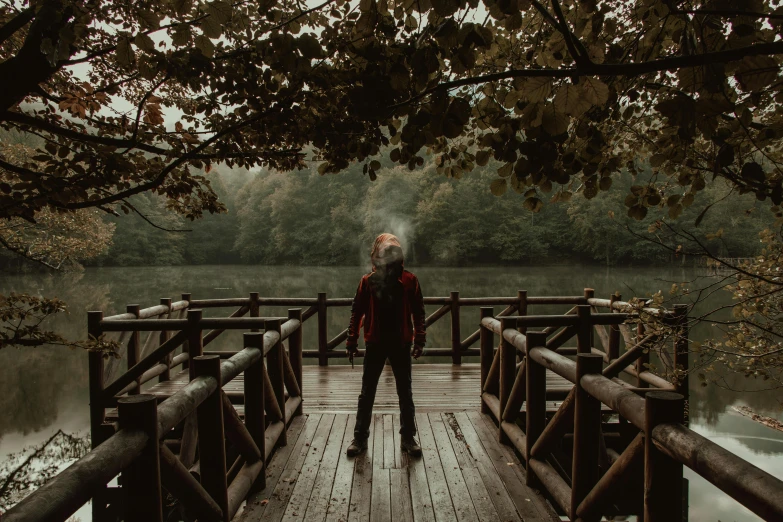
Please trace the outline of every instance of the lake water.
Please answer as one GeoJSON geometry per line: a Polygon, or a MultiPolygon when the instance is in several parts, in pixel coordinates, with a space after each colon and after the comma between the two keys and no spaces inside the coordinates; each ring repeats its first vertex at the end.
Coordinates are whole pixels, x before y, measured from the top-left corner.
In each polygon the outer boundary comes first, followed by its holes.
{"type": "MultiPolygon", "coordinates": [[[[181,293],[190,291],[195,299],[245,296],[253,290],[267,297],[315,297],[320,290],[330,297],[353,297],[363,267],[312,267],[195,266],[183,267],[96,268],[77,273],[50,275],[0,275],[0,293],[21,292],[58,297],[68,302],[70,314],[54,321],[57,330],[71,338],[86,337],[86,310],[103,310],[107,315],[124,312],[126,304],[155,305],[162,296],[178,300],[181,293]]],[[[48,347],[0,350],[0,458],[46,440],[55,430],[87,431],[88,419],[87,354],[76,350],[48,347]]],[[[584,286],[596,289],[596,297],[606,298],[617,290],[626,298],[670,289],[672,282],[689,280],[697,275],[693,270],[674,268],[608,268],[577,266],[546,267],[414,268],[426,296],[444,296],[457,289],[463,297],[514,296],[519,288],[528,290],[530,296],[559,295],[582,295],[584,286]]],[[[691,428],[775,476],[783,478],[783,434],[752,421],[736,413],[731,406],[747,405],[759,413],[781,419],[783,391],[739,393],[716,387],[702,388],[694,377],[691,381],[691,428]]],[[[758,521],[756,516],[686,469],[689,480],[689,513],[691,521],[758,521]]],[[[428,331],[428,347],[448,347],[450,336],[447,316],[428,331]]],[[[330,308],[328,329],[331,337],[347,326],[348,309],[330,308]]],[[[461,319],[463,338],[477,328],[478,309],[464,309],[461,319]]],[[[236,333],[220,337],[209,349],[238,349],[242,339],[236,333]]],[[[304,332],[305,349],[315,348],[315,323],[307,322],[304,332]]],[[[563,313],[562,307],[535,307],[530,313],[563,313]]],[[[748,384],[740,377],[727,381],[732,388],[742,389],[748,384]]],[[[710,334],[708,324],[694,330],[693,339],[710,334]]],[[[729,301],[729,294],[714,296],[710,306],[729,301]]],[[[262,309],[262,315],[283,314],[285,309],[262,309]]],[[[226,315],[226,310],[209,310],[209,315],[226,315]]]]}

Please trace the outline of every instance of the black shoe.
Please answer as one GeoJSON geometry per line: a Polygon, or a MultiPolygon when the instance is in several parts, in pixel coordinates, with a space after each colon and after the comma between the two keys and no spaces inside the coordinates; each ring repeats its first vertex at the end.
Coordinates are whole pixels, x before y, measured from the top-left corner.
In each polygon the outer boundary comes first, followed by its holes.
{"type": "Polygon", "coordinates": [[[353,439],[346,452],[348,457],[354,457],[364,452],[367,448],[367,439],[353,439]]]}
{"type": "Polygon", "coordinates": [[[422,449],[416,440],[411,434],[406,436],[402,436],[401,441],[401,449],[406,452],[410,455],[414,457],[419,457],[422,453],[422,449]]]}

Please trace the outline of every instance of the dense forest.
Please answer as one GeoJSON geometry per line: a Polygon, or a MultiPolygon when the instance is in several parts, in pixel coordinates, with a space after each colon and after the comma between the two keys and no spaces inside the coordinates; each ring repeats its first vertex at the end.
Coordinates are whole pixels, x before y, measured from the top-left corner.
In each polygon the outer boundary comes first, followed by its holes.
{"type": "MultiPolygon", "coordinates": [[[[651,171],[637,175],[619,174],[613,178],[614,189],[587,200],[581,193],[566,201],[546,204],[536,214],[523,206],[524,197],[510,190],[498,198],[490,192],[490,182],[497,177],[496,166],[491,164],[455,179],[436,174],[434,163],[412,171],[387,164],[373,182],[356,166],[339,175],[321,175],[314,169],[295,172],[253,172],[215,168],[208,176],[228,211],[191,222],[166,211],[164,199],[149,195],[135,196],[132,204],[154,224],[166,229],[191,231],[168,232],[155,228],[137,215],[104,218],[117,224],[111,247],[88,264],[108,266],[246,263],[250,264],[355,265],[366,262],[366,250],[373,237],[383,231],[392,231],[405,242],[408,259],[417,264],[447,265],[582,262],[614,265],[680,262],[659,246],[630,232],[645,236],[651,222],[667,218],[667,209],[652,209],[642,222],[628,217],[624,201],[632,185],[647,185],[651,171]]],[[[720,256],[744,257],[760,251],[758,233],[771,224],[772,214],[751,195],[726,197],[730,189],[719,179],[702,191],[676,222],[703,238],[723,228],[723,236],[706,244],[720,256]],[[711,204],[696,230],[697,217],[711,204]]]]}

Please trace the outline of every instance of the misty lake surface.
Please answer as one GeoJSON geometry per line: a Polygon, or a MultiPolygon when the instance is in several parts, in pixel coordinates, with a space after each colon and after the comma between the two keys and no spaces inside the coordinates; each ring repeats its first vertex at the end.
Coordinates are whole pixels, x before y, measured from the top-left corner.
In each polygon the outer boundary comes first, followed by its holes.
{"type": "MultiPolygon", "coordinates": [[[[70,313],[53,322],[57,330],[70,338],[86,338],[86,310],[102,310],[108,315],[124,312],[126,304],[156,305],[163,296],[178,300],[183,291],[192,293],[193,299],[243,297],[254,290],[267,297],[316,297],[317,292],[327,292],[328,297],[353,297],[359,279],[367,267],[189,266],[181,267],[90,268],[82,272],[52,275],[0,275],[0,292],[6,294],[12,291],[59,297],[67,302],[70,313]]],[[[0,349],[0,458],[42,442],[58,429],[86,432],[89,424],[88,403],[87,356],[84,352],[60,348],[0,349]]],[[[527,290],[530,296],[561,295],[582,295],[584,287],[595,288],[596,297],[607,298],[617,290],[626,298],[647,296],[658,290],[668,291],[673,282],[687,281],[703,273],[678,267],[610,268],[577,265],[543,267],[482,267],[466,268],[410,267],[419,277],[425,296],[446,296],[455,289],[464,297],[514,296],[519,289],[527,290]]],[[[695,377],[691,379],[690,413],[691,428],[773,475],[783,479],[783,434],[735,413],[733,407],[747,405],[759,413],[783,420],[783,391],[734,392],[712,386],[703,388],[695,377]]],[[[689,485],[689,517],[691,521],[747,521],[760,519],[686,468],[689,485]]],[[[448,316],[428,330],[428,347],[448,347],[450,338],[448,316]]],[[[349,309],[330,307],[328,327],[330,338],[347,326],[349,309]]],[[[461,322],[463,338],[476,329],[479,311],[473,307],[462,310],[461,322]]],[[[209,349],[241,349],[241,335],[236,332],[221,336],[209,349]]],[[[316,348],[315,323],[308,321],[304,327],[305,349],[316,348]]],[[[564,313],[562,307],[531,307],[531,313],[564,313]]],[[[709,306],[731,302],[729,293],[714,296],[709,306]]],[[[735,390],[747,387],[748,383],[739,377],[726,383],[735,390]]],[[[281,315],[286,309],[262,308],[262,315],[281,315]]],[[[693,340],[707,335],[707,325],[692,332],[693,340]]],[[[231,310],[205,310],[205,315],[228,315],[231,310]]],[[[88,520],[81,509],[81,521],[88,520]]]]}

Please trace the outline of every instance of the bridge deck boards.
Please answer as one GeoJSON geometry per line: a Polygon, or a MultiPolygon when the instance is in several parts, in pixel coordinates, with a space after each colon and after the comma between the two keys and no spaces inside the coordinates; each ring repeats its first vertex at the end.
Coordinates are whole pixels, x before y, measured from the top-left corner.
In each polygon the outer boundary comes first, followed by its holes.
{"type": "MultiPolygon", "coordinates": [[[[417,412],[440,412],[477,411],[480,406],[480,368],[478,364],[471,363],[458,366],[450,364],[413,364],[413,394],[417,412]]],[[[303,409],[307,412],[355,413],[361,386],[362,369],[360,364],[354,369],[346,365],[333,365],[326,367],[308,365],[303,367],[303,409]]],[[[399,412],[394,378],[391,367],[387,365],[380,379],[373,412],[386,413],[399,412]]],[[[168,398],[187,383],[187,371],[182,371],[169,381],[157,384],[143,391],[168,398]]],[[[571,387],[570,383],[557,375],[547,371],[547,389],[571,387]]],[[[243,374],[225,385],[223,389],[231,395],[241,395],[243,388],[243,374]]],[[[548,409],[553,412],[559,403],[549,400],[548,409]]]]}
{"type": "Polygon", "coordinates": [[[288,446],[277,450],[267,468],[267,488],[250,496],[244,508],[234,520],[240,522],[303,520],[310,522],[363,520],[412,522],[421,520],[518,521],[554,521],[559,519],[544,498],[524,485],[524,465],[489,435],[491,419],[475,410],[471,413],[432,412],[416,414],[424,454],[422,458],[397,458],[398,438],[393,436],[399,421],[398,414],[374,414],[369,451],[351,460],[344,453],[351,440],[354,417],[343,413],[307,412],[289,428],[288,446]]]}

